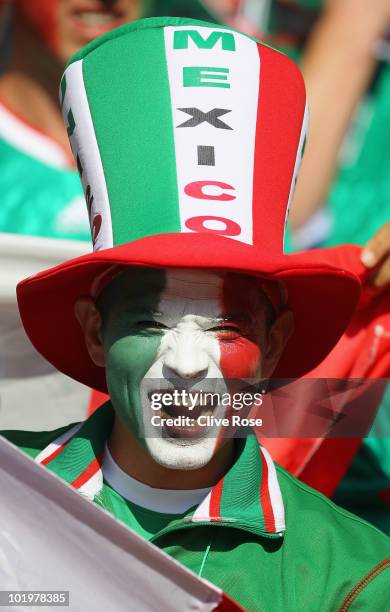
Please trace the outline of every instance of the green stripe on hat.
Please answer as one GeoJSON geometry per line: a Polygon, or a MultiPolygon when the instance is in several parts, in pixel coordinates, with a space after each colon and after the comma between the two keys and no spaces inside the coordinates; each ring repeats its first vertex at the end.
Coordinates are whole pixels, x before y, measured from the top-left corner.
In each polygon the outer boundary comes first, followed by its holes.
{"type": "Polygon", "coordinates": [[[151,28],[141,32],[135,31],[128,35],[114,38],[85,56],[83,63],[83,77],[106,180],[112,218],[114,246],[150,235],[180,231],[175,154],[172,119],[170,109],[171,104],[165,55],[164,34],[163,28],[151,28]]]}

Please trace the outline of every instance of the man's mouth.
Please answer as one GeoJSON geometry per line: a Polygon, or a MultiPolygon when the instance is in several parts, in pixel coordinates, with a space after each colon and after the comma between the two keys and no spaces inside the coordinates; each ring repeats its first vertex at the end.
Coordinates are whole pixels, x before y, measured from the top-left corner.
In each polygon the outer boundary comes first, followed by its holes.
{"type": "Polygon", "coordinates": [[[87,42],[121,25],[126,22],[126,13],[114,4],[109,9],[105,7],[97,5],[94,7],[80,3],[79,7],[71,13],[72,24],[77,33],[87,42]]]}
{"type": "Polygon", "coordinates": [[[94,12],[79,12],[77,17],[85,26],[92,27],[99,27],[104,26],[110,24],[118,18],[112,13],[94,12]]]}
{"type": "Polygon", "coordinates": [[[175,395],[174,391],[168,390],[162,391],[160,390],[147,393],[152,406],[152,399],[157,397],[161,398],[159,402],[160,406],[158,410],[154,410],[154,414],[159,415],[164,423],[163,430],[167,436],[172,438],[197,439],[205,437],[210,428],[197,422],[200,416],[208,417],[212,415],[216,408],[216,403],[210,395],[198,391],[179,393],[175,395]]]}

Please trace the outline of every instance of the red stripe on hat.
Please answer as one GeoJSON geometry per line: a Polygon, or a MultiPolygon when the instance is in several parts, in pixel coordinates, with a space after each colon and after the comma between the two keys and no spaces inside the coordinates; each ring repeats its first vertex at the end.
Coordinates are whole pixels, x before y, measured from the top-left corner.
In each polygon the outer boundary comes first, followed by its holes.
{"type": "Polygon", "coordinates": [[[293,61],[261,44],[258,44],[260,59],[260,77],[254,163],[253,210],[254,245],[260,247],[264,250],[269,249],[271,253],[283,251],[283,241],[286,211],[300,138],[305,108],[306,96],[304,82],[298,68],[293,61]]]}
{"type": "Polygon", "coordinates": [[[260,490],[260,502],[263,512],[265,529],[266,533],[275,533],[275,519],[272,506],[269,489],[268,480],[268,466],[265,458],[259,446],[259,451],[261,456],[262,466],[262,474],[260,490]]]}
{"type": "Polygon", "coordinates": [[[210,498],[210,506],[209,513],[211,522],[221,522],[221,514],[220,510],[221,500],[223,485],[223,480],[222,478],[212,490],[210,498]]]}
{"type": "Polygon", "coordinates": [[[103,452],[96,457],[78,477],[71,483],[70,483],[73,487],[77,489],[84,485],[87,481],[91,479],[101,468],[103,456],[103,452]]]}

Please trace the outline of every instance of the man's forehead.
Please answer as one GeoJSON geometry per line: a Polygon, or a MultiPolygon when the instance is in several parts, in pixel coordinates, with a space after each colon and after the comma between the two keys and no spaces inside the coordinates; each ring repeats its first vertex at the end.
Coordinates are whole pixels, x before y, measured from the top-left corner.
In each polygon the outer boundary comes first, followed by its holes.
{"type": "Polygon", "coordinates": [[[237,319],[243,316],[254,315],[258,313],[264,305],[264,295],[259,286],[259,279],[246,275],[221,271],[216,271],[193,269],[173,269],[129,268],[117,274],[103,292],[104,304],[113,306],[151,314],[155,316],[170,314],[196,314],[215,318],[228,316],[237,319]],[[110,299],[108,303],[106,297],[110,299]]]}
{"type": "Polygon", "coordinates": [[[114,281],[123,296],[135,297],[139,299],[143,296],[152,296],[167,299],[171,298],[194,299],[207,299],[232,300],[235,294],[243,299],[247,293],[260,293],[258,279],[244,274],[196,269],[177,269],[130,268],[119,274],[114,281]]]}

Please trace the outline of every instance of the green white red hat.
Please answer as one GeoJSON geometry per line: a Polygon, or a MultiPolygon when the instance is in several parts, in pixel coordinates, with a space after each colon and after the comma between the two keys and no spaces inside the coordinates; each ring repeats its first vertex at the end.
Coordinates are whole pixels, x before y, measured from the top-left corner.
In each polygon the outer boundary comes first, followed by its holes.
{"type": "Polygon", "coordinates": [[[92,295],[97,280],[115,265],[166,268],[195,268],[241,272],[285,283],[289,308],[294,312],[295,329],[274,375],[283,378],[300,376],[320,362],[335,344],[348,323],[359,295],[359,283],[355,275],[308,253],[285,255],[283,249],[285,227],[305,141],[307,118],[305,86],[298,68],[289,58],[262,43],[228,27],[181,18],[150,18],[127,24],[90,43],[70,60],[59,87],[64,117],[85,192],[94,248],[93,252],[40,273],[21,282],[17,290],[22,321],[34,347],[60,371],[92,387],[106,391],[104,370],[93,364],[85,347],[82,332],[73,312],[76,299],[92,295]]]}

